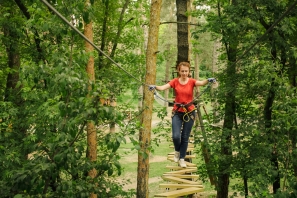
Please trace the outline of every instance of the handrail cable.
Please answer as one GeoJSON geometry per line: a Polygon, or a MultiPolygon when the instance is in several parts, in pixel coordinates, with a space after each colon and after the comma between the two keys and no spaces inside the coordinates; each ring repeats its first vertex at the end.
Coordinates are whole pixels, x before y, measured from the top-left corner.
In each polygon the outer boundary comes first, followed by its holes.
{"type": "MultiPolygon", "coordinates": [[[[150,86],[145,83],[138,80],[140,79],[138,79],[128,72],[116,62],[110,57],[105,53],[91,41],[82,33],[72,24],[60,13],[49,3],[45,0],[41,0],[45,5],[49,7],[52,11],[66,23],[76,32],[84,39],[89,43],[98,51],[104,55],[106,57],[114,64],[121,69],[127,74],[142,84],[148,86],[150,86]]],[[[209,86],[198,96],[196,97],[198,98],[205,92],[208,87],[210,87],[210,83],[209,86]]],[[[183,105],[183,104],[178,103],[174,103],[174,104],[183,105]]],[[[159,96],[155,94],[156,96],[162,100],[159,96]]],[[[192,102],[196,101],[196,99],[195,98],[192,102]]],[[[166,101],[164,102],[168,102],[170,103],[172,102],[166,101]]]]}
{"type": "MultiPolygon", "coordinates": [[[[47,6],[58,16],[66,23],[75,31],[84,39],[92,45],[95,49],[101,53],[107,58],[114,64],[121,69],[127,74],[133,78],[140,83],[149,86],[145,83],[140,81],[134,76],[128,72],[110,57],[105,53],[91,41],[83,34],[73,25],[61,14],[50,4],[45,0],[40,0],[47,6]]],[[[235,64],[238,62],[252,49],[263,39],[265,35],[269,33],[288,13],[297,5],[297,1],[294,2],[288,9],[287,11],[282,14],[280,18],[273,23],[260,38],[243,53],[234,63],[235,64]]]]}
{"type": "MultiPolygon", "coordinates": [[[[49,8],[66,23],[84,39],[89,43],[98,51],[101,53],[107,58],[114,64],[122,70],[128,75],[135,79],[137,81],[144,85],[149,86],[149,85],[141,81],[127,71],[116,62],[110,57],[105,53],[91,41],[83,34],[73,25],[61,14],[50,4],[45,0],[40,0],[49,8]]],[[[269,33],[288,13],[297,5],[297,1],[295,1],[281,16],[281,17],[274,22],[259,39],[244,52],[233,64],[235,64],[238,62],[252,49],[263,39],[265,35],[269,33]]],[[[198,96],[195,98],[199,98],[204,92],[200,92],[202,93],[198,96]]],[[[168,101],[164,101],[169,103],[171,103],[168,101]]],[[[159,96],[160,100],[164,100],[160,98],[159,96]]],[[[159,97],[156,94],[155,94],[157,97],[159,97]]],[[[196,99],[192,100],[195,101],[196,99]]]]}
{"type": "Polygon", "coordinates": [[[105,53],[91,41],[82,33],[72,24],[60,13],[49,3],[45,0],[40,0],[50,9],[59,17],[66,23],[76,32],[84,39],[90,44],[98,51],[111,61],[114,64],[122,70],[131,77],[135,79],[137,81],[144,85],[148,86],[150,86],[143,82],[142,82],[134,76],[127,71],[116,62],[109,56],[105,53]]]}

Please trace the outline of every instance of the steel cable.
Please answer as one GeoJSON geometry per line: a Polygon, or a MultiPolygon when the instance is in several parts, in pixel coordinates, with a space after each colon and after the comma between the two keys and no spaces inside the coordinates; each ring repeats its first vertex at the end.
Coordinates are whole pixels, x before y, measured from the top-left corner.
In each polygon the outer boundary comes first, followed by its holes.
{"type": "Polygon", "coordinates": [[[60,13],[49,3],[45,0],[40,0],[50,9],[59,17],[66,23],[76,32],[84,39],[90,44],[99,52],[101,53],[107,58],[114,64],[119,68],[125,72],[128,75],[133,78],[137,81],[144,85],[148,86],[150,86],[143,82],[142,82],[134,76],[127,71],[116,62],[110,57],[105,53],[91,41],[82,33],[72,24],[60,13]]]}

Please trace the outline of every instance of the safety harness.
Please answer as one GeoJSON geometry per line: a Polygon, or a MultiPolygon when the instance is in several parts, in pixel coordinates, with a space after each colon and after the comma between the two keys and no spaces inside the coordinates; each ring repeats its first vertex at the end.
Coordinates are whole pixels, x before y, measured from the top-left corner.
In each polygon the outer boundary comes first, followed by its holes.
{"type": "Polygon", "coordinates": [[[189,111],[188,108],[190,106],[194,103],[193,101],[191,102],[187,104],[185,104],[175,103],[177,107],[177,109],[173,111],[172,112],[172,117],[176,114],[178,114],[184,122],[189,122],[192,117],[193,121],[195,118],[193,114],[191,113],[197,109],[195,107],[193,110],[189,111]],[[181,112],[177,111],[181,108],[185,111],[181,112]]]}
{"type": "Polygon", "coordinates": [[[163,98],[159,95],[155,89],[152,91],[156,97],[157,97],[167,103],[173,105],[175,104],[178,108],[176,110],[172,111],[172,118],[175,114],[179,113],[177,114],[181,115],[181,119],[186,122],[190,121],[191,117],[194,121],[195,118],[193,114],[191,114],[192,112],[196,110],[196,106],[193,110],[189,111],[188,110],[187,108],[191,105],[198,101],[198,98],[203,94],[210,88],[213,83],[213,82],[209,83],[208,83],[207,87],[201,92],[200,93],[197,97],[190,102],[186,104],[177,103],[169,101],[163,98]],[[177,111],[181,108],[183,108],[185,112],[179,112],[177,111]]]}

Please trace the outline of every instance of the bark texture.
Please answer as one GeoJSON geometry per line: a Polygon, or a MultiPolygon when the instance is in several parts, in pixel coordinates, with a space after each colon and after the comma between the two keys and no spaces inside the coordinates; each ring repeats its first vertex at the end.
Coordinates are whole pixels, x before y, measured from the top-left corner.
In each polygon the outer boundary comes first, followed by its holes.
{"type": "MultiPolygon", "coordinates": [[[[97,135],[94,123],[90,121],[87,124],[87,156],[89,160],[95,162],[97,159],[97,135]]],[[[86,68],[86,71],[89,77],[89,82],[94,84],[95,80],[94,61],[94,58],[92,54],[91,54],[88,61],[86,68]]],[[[92,22],[90,21],[89,23],[85,23],[84,34],[92,43],[93,41],[93,33],[92,22]]],[[[86,40],[85,44],[85,48],[87,53],[92,53],[94,50],[93,46],[88,42],[86,40]]],[[[91,178],[95,178],[97,175],[97,170],[95,169],[91,169],[88,174],[91,178]]],[[[97,195],[93,193],[89,193],[91,198],[95,198],[98,196],[97,195]]],[[[88,88],[90,92],[92,88],[91,83],[88,88]]],[[[86,1],[86,5],[87,7],[89,3],[88,0],[86,1]]],[[[90,97],[92,96],[87,96],[90,97]]]]}
{"type": "MultiPolygon", "coordinates": [[[[153,93],[149,91],[147,87],[144,87],[143,113],[141,120],[142,127],[139,133],[139,139],[140,149],[138,152],[138,159],[137,182],[137,198],[145,198],[149,197],[148,183],[149,173],[149,161],[151,142],[151,130],[152,114],[154,98],[153,93]]],[[[151,3],[150,20],[148,42],[147,46],[146,63],[146,69],[145,84],[155,84],[156,78],[156,65],[158,46],[158,36],[160,21],[160,12],[161,8],[162,0],[152,0],[151,3]]]]}
{"type": "Polygon", "coordinates": [[[177,64],[184,61],[188,62],[190,60],[189,57],[189,43],[188,39],[189,34],[188,23],[188,18],[187,13],[186,15],[188,5],[186,0],[176,0],[176,5],[177,13],[176,11],[177,21],[177,35],[178,49],[177,60],[177,64]]]}

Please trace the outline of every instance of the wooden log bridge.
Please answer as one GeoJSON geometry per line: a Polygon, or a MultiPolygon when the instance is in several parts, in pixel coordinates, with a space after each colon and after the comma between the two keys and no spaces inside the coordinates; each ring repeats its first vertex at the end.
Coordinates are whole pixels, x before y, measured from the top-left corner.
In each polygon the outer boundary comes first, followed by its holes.
{"type": "MultiPolygon", "coordinates": [[[[203,185],[198,181],[199,177],[199,176],[195,174],[197,170],[197,168],[196,164],[191,163],[192,161],[191,159],[195,158],[195,155],[192,154],[194,150],[194,145],[193,143],[189,143],[187,152],[186,159],[187,168],[183,168],[177,165],[179,164],[177,163],[171,166],[165,166],[168,170],[168,172],[163,173],[162,178],[166,183],[162,183],[158,186],[161,188],[165,188],[165,192],[157,194],[154,195],[155,198],[163,198],[165,197],[170,198],[185,197],[183,196],[189,197],[193,197],[194,194],[200,192],[204,191],[203,185]]],[[[173,158],[175,153],[174,151],[170,153],[169,152],[167,159],[172,162],[174,162],[173,158]]]]}

